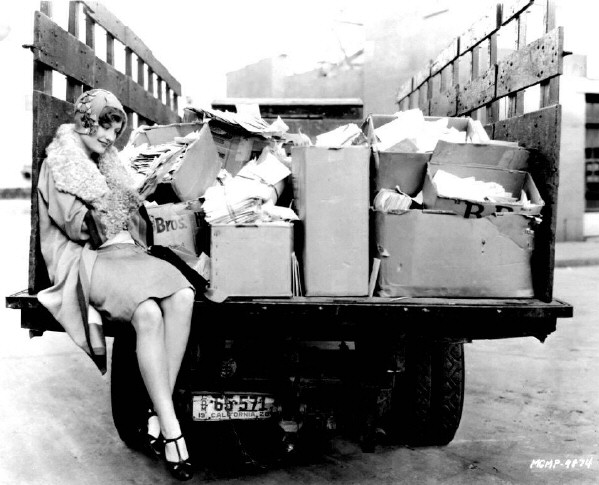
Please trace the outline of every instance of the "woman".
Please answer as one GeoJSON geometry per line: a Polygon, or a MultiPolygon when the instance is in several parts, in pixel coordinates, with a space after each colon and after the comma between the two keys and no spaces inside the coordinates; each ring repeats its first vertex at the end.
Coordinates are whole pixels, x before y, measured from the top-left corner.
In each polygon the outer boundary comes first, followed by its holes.
{"type": "Polygon", "coordinates": [[[88,353],[102,372],[106,373],[106,348],[100,316],[132,324],[136,332],[137,356],[141,374],[154,408],[149,414],[146,444],[158,455],[163,455],[170,473],[182,481],[192,477],[192,470],[185,442],[175,413],[172,396],[176,379],[188,340],[194,297],[194,289],[180,271],[167,262],[149,255],[146,248],[143,206],[133,186],[131,177],[119,158],[114,142],[125,129],[127,117],[121,104],[113,94],[105,90],[95,89],[82,94],[76,102],[74,124],[61,124],[54,139],[47,149],[47,157],[40,170],[38,185],[41,249],[52,285],[38,294],[39,300],[63,326],[76,343],[88,353]]]}

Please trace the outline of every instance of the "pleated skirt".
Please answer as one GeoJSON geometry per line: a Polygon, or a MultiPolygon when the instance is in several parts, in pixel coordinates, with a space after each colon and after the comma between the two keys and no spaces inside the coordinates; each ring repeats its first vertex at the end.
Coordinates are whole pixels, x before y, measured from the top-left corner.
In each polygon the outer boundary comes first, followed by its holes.
{"type": "Polygon", "coordinates": [[[134,313],[139,304],[149,299],[159,300],[169,296],[184,288],[194,288],[178,269],[169,263],[148,254],[139,246],[132,244],[115,244],[97,250],[97,258],[92,271],[90,287],[90,302],[101,314],[106,315],[115,320],[131,321],[134,313]]]}

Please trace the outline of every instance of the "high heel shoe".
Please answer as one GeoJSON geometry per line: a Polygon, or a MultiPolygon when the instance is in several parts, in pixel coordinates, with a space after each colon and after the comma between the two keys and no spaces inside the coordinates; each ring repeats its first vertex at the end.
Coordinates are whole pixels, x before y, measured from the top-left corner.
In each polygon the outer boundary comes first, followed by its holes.
{"type": "Polygon", "coordinates": [[[148,409],[146,419],[146,425],[144,430],[141,430],[142,446],[146,454],[151,458],[157,460],[161,458],[163,454],[161,435],[155,436],[149,433],[149,421],[152,417],[157,416],[156,412],[152,409],[148,409]]]}
{"type": "Polygon", "coordinates": [[[184,438],[182,434],[176,438],[169,439],[163,438],[162,441],[165,447],[165,451],[164,455],[167,468],[172,476],[181,481],[190,480],[193,476],[193,468],[189,458],[183,460],[178,441],[184,438]],[[166,446],[169,442],[175,444],[179,460],[176,462],[172,462],[166,459],[166,446]]]}

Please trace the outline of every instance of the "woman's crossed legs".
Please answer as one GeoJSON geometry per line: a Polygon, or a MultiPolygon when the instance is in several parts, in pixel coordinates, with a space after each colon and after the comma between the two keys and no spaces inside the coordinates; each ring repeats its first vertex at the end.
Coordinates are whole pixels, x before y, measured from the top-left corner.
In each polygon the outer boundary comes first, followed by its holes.
{"type": "MultiPolygon", "coordinates": [[[[142,377],[158,417],[162,434],[167,440],[181,436],[181,429],[175,413],[172,397],[176,380],[186,348],[189,336],[194,297],[192,288],[185,288],[162,300],[146,300],[139,305],[133,315],[132,322],[136,332],[137,357],[142,377]]],[[[166,461],[175,462],[180,460],[174,443],[168,443],[165,447],[166,461]]],[[[187,449],[181,439],[178,443],[182,459],[188,458],[187,449]]]]}

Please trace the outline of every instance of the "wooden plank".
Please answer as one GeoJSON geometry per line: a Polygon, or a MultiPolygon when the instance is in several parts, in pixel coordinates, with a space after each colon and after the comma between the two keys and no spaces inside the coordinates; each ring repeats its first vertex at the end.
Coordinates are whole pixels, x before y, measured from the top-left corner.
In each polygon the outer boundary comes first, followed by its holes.
{"type": "MultiPolygon", "coordinates": [[[[524,91],[520,91],[509,95],[508,118],[524,114],[524,91]]],[[[517,41],[517,49],[520,49],[526,45],[526,31],[527,23],[525,17],[519,16],[517,19],[518,36],[517,41]]]]}
{"type": "Polygon", "coordinates": [[[106,62],[110,65],[114,65],[114,38],[111,34],[107,32],[106,35],[106,62]]]}
{"type": "Polygon", "coordinates": [[[430,71],[430,76],[433,76],[439,72],[452,62],[459,56],[460,46],[460,38],[456,38],[432,61],[430,71]]]}
{"type": "Polygon", "coordinates": [[[499,5],[501,8],[501,25],[505,25],[525,10],[535,2],[535,0],[510,0],[512,1],[503,2],[499,5]]]}
{"type": "Polygon", "coordinates": [[[96,57],[92,49],[76,39],[58,26],[49,18],[38,12],[36,18],[34,33],[34,59],[52,68],[70,78],[89,87],[106,89],[114,93],[124,106],[155,122],[162,124],[177,122],[181,118],[176,114],[164,109],[162,103],[152,96],[139,93],[144,89],[132,80],[102,60],[96,57]]]}
{"type": "Polygon", "coordinates": [[[70,103],[74,103],[77,99],[83,92],[83,85],[71,77],[67,77],[67,85],[66,96],[65,100],[70,103]]]}
{"type": "Polygon", "coordinates": [[[432,97],[430,101],[430,116],[456,116],[457,108],[457,93],[458,91],[456,86],[452,86],[443,92],[432,97]]]}
{"type": "Polygon", "coordinates": [[[459,50],[458,54],[462,55],[481,43],[498,30],[501,22],[501,9],[500,5],[494,5],[490,11],[476,22],[463,34],[459,38],[459,50]]]}
{"type": "MultiPolygon", "coordinates": [[[[551,78],[548,83],[541,83],[540,103],[541,107],[550,106],[559,102],[559,78],[551,78]]],[[[547,33],[555,29],[556,25],[556,0],[546,0],[545,21],[545,29],[547,33]]]]}
{"type": "Polygon", "coordinates": [[[53,9],[52,6],[52,1],[40,1],[40,11],[49,17],[52,17],[52,13],[53,9]]]}
{"type": "Polygon", "coordinates": [[[171,109],[172,109],[172,91],[169,85],[167,83],[165,86],[165,105],[171,109]]]}
{"type": "Polygon", "coordinates": [[[473,80],[479,77],[480,73],[480,47],[478,46],[471,49],[471,74],[470,79],[473,80]]]}
{"type": "MultiPolygon", "coordinates": [[[[68,28],[68,32],[76,38],[78,39],[79,35],[79,28],[80,24],[79,19],[79,2],[75,1],[69,1],[68,28]]],[[[65,98],[67,102],[74,103],[74,102],[82,92],[82,84],[70,76],[66,76],[66,94],[65,98]]]]}
{"type": "Polygon", "coordinates": [[[539,83],[543,81],[562,74],[563,70],[563,29],[559,27],[503,59],[498,63],[497,96],[499,98],[539,83]]]}
{"type": "Polygon", "coordinates": [[[79,34],[79,2],[75,1],[69,1],[68,28],[68,32],[72,35],[78,38],[79,34]]]}
{"type": "Polygon", "coordinates": [[[399,106],[399,111],[405,111],[410,109],[410,104],[409,95],[401,100],[400,100],[398,104],[399,106]]]}
{"type": "Polygon", "coordinates": [[[36,12],[34,22],[34,58],[62,74],[69,76],[88,86],[93,86],[93,68],[95,55],[92,49],[79,41],[62,29],[49,18],[40,12],[36,12]]]}
{"type": "Polygon", "coordinates": [[[147,65],[151,66],[155,73],[168,83],[177,94],[181,95],[181,85],[160,62],[156,59],[151,51],[130,28],[126,26],[104,6],[100,2],[94,1],[82,1],[85,6],[86,15],[92,18],[108,32],[126,46],[130,47],[147,65]]]}
{"type": "Polygon", "coordinates": [[[459,88],[457,98],[457,111],[458,115],[465,114],[484,106],[491,102],[495,99],[496,75],[496,66],[492,65],[487,71],[477,78],[459,88]]]}
{"type": "Polygon", "coordinates": [[[129,47],[125,47],[125,73],[127,77],[132,78],[133,74],[132,75],[133,69],[133,62],[132,57],[133,53],[131,49],[129,47]]]}
{"type": "Polygon", "coordinates": [[[545,203],[542,213],[543,221],[535,232],[535,249],[532,260],[534,295],[543,301],[551,301],[553,290],[553,278],[556,224],[556,215],[559,178],[560,136],[561,120],[561,105],[556,105],[495,123],[494,128],[494,138],[498,140],[517,141],[520,145],[533,151],[533,155],[529,163],[529,170],[545,203]]]}
{"type": "Polygon", "coordinates": [[[413,90],[413,78],[410,78],[410,79],[403,83],[400,87],[398,91],[396,96],[396,100],[399,102],[411,94],[413,90]]]}
{"type": "Polygon", "coordinates": [[[162,103],[164,99],[163,87],[163,83],[162,79],[158,76],[157,77],[157,92],[158,98],[162,103]]]}
{"type": "MultiPolygon", "coordinates": [[[[491,67],[496,65],[498,56],[497,37],[497,33],[493,33],[489,39],[489,66],[491,67]]],[[[487,123],[493,123],[499,119],[499,105],[498,101],[493,101],[488,105],[486,107],[486,117],[487,123]]]]}
{"type": "Polygon", "coordinates": [[[95,50],[95,23],[91,17],[87,16],[86,17],[86,45],[92,49],[93,50],[95,50]]]}
{"type": "Polygon", "coordinates": [[[418,108],[422,111],[425,116],[429,114],[430,108],[430,102],[428,96],[428,84],[423,84],[418,90],[418,108]]]}
{"type": "Polygon", "coordinates": [[[431,76],[431,65],[429,60],[428,66],[417,73],[413,78],[413,90],[420,89],[420,88],[431,76]]]}
{"type": "Polygon", "coordinates": [[[28,289],[31,293],[36,293],[49,285],[49,279],[40,248],[38,226],[39,222],[37,206],[38,202],[37,187],[40,166],[46,155],[45,150],[52,139],[59,125],[72,121],[72,104],[57,99],[47,94],[34,90],[32,101],[33,127],[32,148],[32,160],[31,223],[30,245],[29,256],[29,266],[28,289]]]}
{"type": "Polygon", "coordinates": [[[52,72],[46,65],[34,59],[33,74],[33,88],[37,90],[51,95],[53,87],[52,72]]]}
{"type": "Polygon", "coordinates": [[[106,89],[114,93],[124,106],[129,109],[158,124],[166,124],[179,122],[180,118],[176,113],[170,110],[159,100],[149,93],[141,86],[130,78],[125,75],[112,66],[97,58],[94,71],[95,74],[93,87],[106,89]]]}
{"type": "Polygon", "coordinates": [[[137,83],[145,89],[145,65],[144,60],[138,57],[137,62],[137,83]]]}
{"type": "Polygon", "coordinates": [[[149,65],[147,68],[147,75],[148,83],[147,89],[150,94],[154,95],[154,82],[153,71],[149,65]]]}

